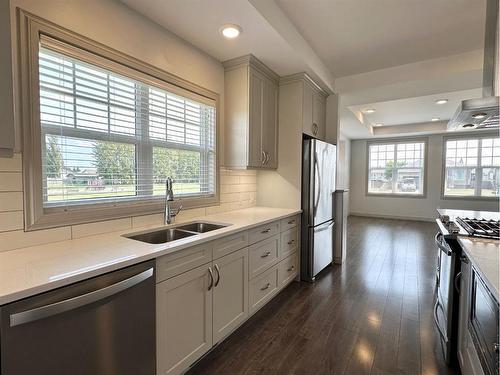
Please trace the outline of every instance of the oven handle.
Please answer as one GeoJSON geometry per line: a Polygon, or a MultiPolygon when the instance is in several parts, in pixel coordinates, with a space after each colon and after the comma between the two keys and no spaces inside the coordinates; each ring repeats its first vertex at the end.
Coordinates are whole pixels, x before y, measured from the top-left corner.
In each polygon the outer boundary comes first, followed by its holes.
{"type": "Polygon", "coordinates": [[[438,248],[446,254],[446,255],[451,256],[452,254],[451,248],[450,250],[448,246],[442,244],[442,240],[443,236],[442,233],[438,232],[435,237],[435,242],[438,248]]]}
{"type": "Polygon", "coordinates": [[[436,297],[436,302],[434,308],[434,312],[433,314],[435,323],[439,333],[441,337],[445,342],[446,344],[449,341],[447,336],[439,324],[438,319],[437,312],[439,305],[439,297],[436,297]]]}
{"type": "Polygon", "coordinates": [[[153,275],[153,268],[149,268],[149,269],[124,280],[100,289],[87,293],[64,300],[36,308],[24,311],[10,315],[10,327],[13,327],[41,319],[72,310],[79,307],[93,303],[128,289],[144,281],[153,275]]]}

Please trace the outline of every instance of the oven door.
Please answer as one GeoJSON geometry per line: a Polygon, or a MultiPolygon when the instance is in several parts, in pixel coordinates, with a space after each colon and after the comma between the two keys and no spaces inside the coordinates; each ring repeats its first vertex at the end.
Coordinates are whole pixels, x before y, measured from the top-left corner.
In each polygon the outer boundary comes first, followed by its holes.
{"type": "Polygon", "coordinates": [[[499,371],[499,305],[482,280],[475,270],[473,270],[472,277],[472,284],[471,307],[468,328],[477,353],[480,360],[483,371],[486,375],[491,374],[497,375],[499,371]]]}

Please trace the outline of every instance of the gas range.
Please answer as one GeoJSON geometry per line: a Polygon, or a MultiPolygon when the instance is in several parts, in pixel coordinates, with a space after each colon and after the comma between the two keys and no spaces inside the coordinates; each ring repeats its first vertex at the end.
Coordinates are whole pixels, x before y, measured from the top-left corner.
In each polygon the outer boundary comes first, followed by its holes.
{"type": "Polygon", "coordinates": [[[444,209],[438,209],[439,217],[436,221],[442,234],[443,234],[445,238],[456,238],[457,236],[476,237],[498,240],[500,235],[500,213],[495,212],[462,210],[444,209]]]}

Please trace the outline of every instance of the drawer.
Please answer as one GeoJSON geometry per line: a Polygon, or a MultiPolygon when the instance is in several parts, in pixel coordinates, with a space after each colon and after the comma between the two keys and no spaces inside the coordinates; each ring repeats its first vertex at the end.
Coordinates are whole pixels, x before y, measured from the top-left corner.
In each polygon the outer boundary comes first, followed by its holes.
{"type": "Polygon", "coordinates": [[[281,230],[282,232],[298,226],[300,222],[300,216],[298,215],[296,216],[294,216],[282,219],[280,222],[281,230]]]}
{"type": "Polygon", "coordinates": [[[279,277],[279,287],[282,288],[293,280],[298,274],[299,268],[298,270],[299,265],[298,260],[298,252],[294,252],[294,253],[279,263],[278,271],[279,277]]]}
{"type": "Polygon", "coordinates": [[[249,230],[248,235],[249,244],[253,244],[260,241],[273,236],[280,232],[280,222],[276,221],[268,224],[257,227],[251,230],[249,230]]]}
{"type": "Polygon", "coordinates": [[[248,231],[244,231],[238,233],[227,236],[216,240],[212,242],[213,246],[213,260],[218,259],[228,254],[241,249],[248,246],[248,231]]]}
{"type": "Polygon", "coordinates": [[[279,234],[270,238],[255,244],[249,247],[249,277],[250,279],[256,276],[264,271],[273,265],[277,263],[279,256],[279,250],[280,236],[279,234]]]}
{"type": "Polygon", "coordinates": [[[298,246],[298,228],[293,228],[281,233],[280,255],[279,258],[281,260],[287,257],[295,251],[297,250],[298,246]]]}
{"type": "Polygon", "coordinates": [[[255,312],[264,305],[277,293],[278,289],[278,266],[276,265],[272,267],[272,268],[250,281],[249,286],[249,308],[251,314],[255,312]]]}
{"type": "Polygon", "coordinates": [[[213,242],[208,242],[193,247],[181,250],[175,253],[163,256],[157,259],[156,264],[156,281],[157,283],[185,272],[212,261],[212,250],[213,242]]]}

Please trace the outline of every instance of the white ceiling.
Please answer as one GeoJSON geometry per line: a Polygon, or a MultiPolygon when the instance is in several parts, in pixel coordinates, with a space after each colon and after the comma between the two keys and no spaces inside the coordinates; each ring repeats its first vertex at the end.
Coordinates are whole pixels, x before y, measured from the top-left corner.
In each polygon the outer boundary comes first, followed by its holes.
{"type": "Polygon", "coordinates": [[[483,47],[486,0],[295,0],[275,0],[319,56],[337,77],[371,71],[389,67],[461,53],[483,47]]]}
{"type": "Polygon", "coordinates": [[[433,117],[449,118],[460,100],[480,96],[477,89],[481,87],[485,0],[119,0],[131,8],[220,61],[252,53],[281,76],[305,71],[317,80],[319,84],[340,94],[339,114],[343,135],[349,138],[366,138],[376,136],[370,123],[384,123],[403,134],[433,117]],[[225,23],[235,23],[243,28],[242,34],[235,41],[221,38],[220,29],[225,23]],[[375,106],[381,109],[367,119],[359,115],[359,110],[368,106],[375,106]],[[451,99],[446,106],[437,108],[432,104],[434,95],[451,99]]]}
{"type": "Polygon", "coordinates": [[[220,62],[251,53],[280,75],[287,75],[306,70],[306,66],[298,55],[247,0],[120,0],[125,4],[214,57],[220,62]],[[235,40],[228,40],[222,37],[220,33],[221,26],[228,23],[232,23],[241,26],[244,32],[235,40]]]}
{"type": "Polygon", "coordinates": [[[356,105],[348,106],[349,110],[358,118],[363,117],[364,121],[372,125],[377,124],[383,124],[383,126],[389,126],[409,124],[428,123],[433,118],[438,118],[442,121],[447,121],[452,117],[461,101],[468,98],[476,98],[482,96],[482,89],[478,89],[464,90],[446,93],[392,100],[383,102],[367,103],[360,105],[356,105]],[[448,99],[447,104],[436,104],[437,99],[448,99]],[[366,114],[363,111],[367,109],[375,109],[376,113],[366,114]]]}

